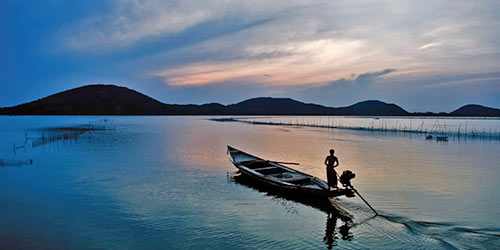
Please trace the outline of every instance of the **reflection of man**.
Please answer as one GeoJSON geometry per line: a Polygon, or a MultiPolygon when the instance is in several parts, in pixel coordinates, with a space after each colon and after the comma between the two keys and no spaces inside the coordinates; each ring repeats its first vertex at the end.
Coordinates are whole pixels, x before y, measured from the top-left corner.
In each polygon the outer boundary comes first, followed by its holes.
{"type": "Polygon", "coordinates": [[[338,238],[336,235],[336,231],[335,231],[337,219],[338,218],[329,213],[327,218],[325,234],[325,237],[323,238],[323,242],[326,244],[328,249],[332,249],[335,244],[336,246],[336,241],[338,238]]]}
{"type": "Polygon", "coordinates": [[[337,245],[337,241],[340,237],[336,234],[339,233],[341,236],[342,240],[346,240],[348,241],[352,240],[353,236],[351,232],[349,231],[352,225],[352,221],[348,219],[341,219],[344,223],[345,224],[341,226],[337,228],[336,229],[337,223],[337,218],[334,213],[328,213],[327,218],[325,234],[323,241],[327,246],[328,250],[333,248],[333,246],[337,245]]]}
{"type": "Polygon", "coordinates": [[[345,223],[345,224],[339,227],[339,232],[342,236],[342,239],[350,241],[353,237],[349,230],[350,228],[348,222],[345,223]]]}
{"type": "Polygon", "coordinates": [[[326,167],[327,171],[327,178],[329,187],[337,188],[337,174],[335,170],[333,169],[339,165],[338,159],[335,155],[334,157],[334,149],[330,149],[330,155],[326,157],[325,162],[326,167]]]}

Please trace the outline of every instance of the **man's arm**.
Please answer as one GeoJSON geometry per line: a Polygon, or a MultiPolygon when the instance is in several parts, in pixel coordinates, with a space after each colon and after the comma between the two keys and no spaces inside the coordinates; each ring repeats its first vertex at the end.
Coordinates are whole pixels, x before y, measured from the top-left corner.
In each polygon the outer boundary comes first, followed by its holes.
{"type": "Polygon", "coordinates": [[[326,157],[324,164],[327,165],[328,161],[328,157],[326,157]]]}
{"type": "Polygon", "coordinates": [[[336,158],[334,162],[334,168],[338,166],[339,164],[338,158],[336,158]]]}

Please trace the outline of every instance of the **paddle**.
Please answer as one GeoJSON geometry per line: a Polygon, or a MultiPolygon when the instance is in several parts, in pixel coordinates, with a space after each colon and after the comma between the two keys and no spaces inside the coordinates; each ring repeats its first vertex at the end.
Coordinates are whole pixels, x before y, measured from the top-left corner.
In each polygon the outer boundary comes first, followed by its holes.
{"type": "Polygon", "coordinates": [[[268,160],[266,161],[276,163],[283,164],[296,165],[300,165],[300,163],[291,162],[287,162],[275,161],[268,160]]]}

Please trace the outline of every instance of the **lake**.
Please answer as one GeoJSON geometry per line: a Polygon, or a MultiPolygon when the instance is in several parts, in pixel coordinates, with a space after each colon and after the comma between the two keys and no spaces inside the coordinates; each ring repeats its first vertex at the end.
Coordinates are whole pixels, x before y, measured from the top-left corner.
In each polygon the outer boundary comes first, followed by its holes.
{"type": "MultiPolygon", "coordinates": [[[[399,117],[398,124],[408,124],[400,132],[304,126],[299,117],[252,117],[253,121],[264,120],[266,124],[260,124],[230,120],[215,121],[210,117],[156,116],[110,117],[88,116],[2,116],[0,123],[0,248],[81,249],[321,249],[333,248],[358,249],[500,249],[500,140],[494,136],[450,136],[448,141],[425,140],[425,134],[408,132],[406,127],[417,128],[420,123],[399,117]],[[352,222],[332,216],[309,204],[291,200],[239,182],[234,179],[236,168],[230,163],[226,154],[226,144],[266,159],[301,163],[293,167],[326,180],[324,160],[330,148],[334,148],[340,162],[338,172],[348,169],[357,174],[352,183],[381,215],[376,217],[359,198],[339,198],[337,202],[353,215],[352,222]],[[270,120],[291,121],[270,124],[270,120]]],[[[460,121],[440,118],[438,124],[468,124],[470,130],[479,121],[477,131],[488,132],[486,128],[500,128],[500,119],[464,119],[460,121]]],[[[341,122],[355,129],[360,126],[377,127],[371,117],[343,117],[341,122]]],[[[327,117],[306,117],[309,124],[340,125],[327,117]]],[[[392,118],[376,118],[378,124],[393,124],[392,118]]]]}

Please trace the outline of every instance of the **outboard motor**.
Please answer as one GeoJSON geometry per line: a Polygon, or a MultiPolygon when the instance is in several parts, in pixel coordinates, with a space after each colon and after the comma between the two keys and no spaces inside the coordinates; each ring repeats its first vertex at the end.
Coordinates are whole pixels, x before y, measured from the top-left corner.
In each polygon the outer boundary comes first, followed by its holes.
{"type": "Polygon", "coordinates": [[[345,170],[340,177],[340,181],[341,183],[344,187],[348,187],[351,186],[351,179],[355,178],[355,174],[351,171],[349,170],[345,170]]]}
{"type": "Polygon", "coordinates": [[[351,182],[350,184],[351,179],[355,178],[355,174],[351,171],[349,170],[345,170],[339,178],[342,185],[346,188],[344,192],[345,196],[350,198],[355,196],[354,193],[355,192],[351,189],[349,189],[352,188],[351,182]],[[351,187],[349,188],[347,187],[351,187]]]}

